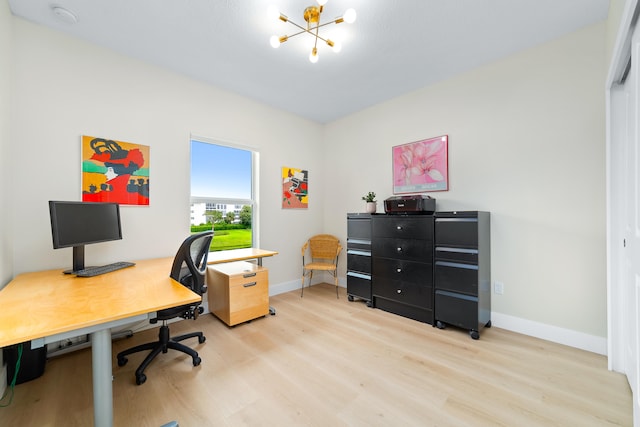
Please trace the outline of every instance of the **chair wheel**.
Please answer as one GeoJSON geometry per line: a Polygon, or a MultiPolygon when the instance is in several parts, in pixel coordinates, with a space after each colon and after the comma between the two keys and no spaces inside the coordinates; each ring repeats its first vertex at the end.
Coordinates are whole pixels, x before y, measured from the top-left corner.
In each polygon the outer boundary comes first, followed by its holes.
{"type": "Polygon", "coordinates": [[[126,357],[118,357],[117,360],[118,366],[122,367],[123,366],[127,364],[128,360],[126,357]]]}
{"type": "Polygon", "coordinates": [[[201,358],[197,356],[193,358],[193,366],[197,366],[201,364],[201,358]]]}
{"type": "Polygon", "coordinates": [[[201,344],[205,342],[206,341],[206,337],[204,336],[199,336],[198,338],[198,342],[201,344]]]}
{"type": "Polygon", "coordinates": [[[137,385],[141,385],[141,384],[145,383],[147,378],[145,374],[136,374],[136,383],[137,385]]]}

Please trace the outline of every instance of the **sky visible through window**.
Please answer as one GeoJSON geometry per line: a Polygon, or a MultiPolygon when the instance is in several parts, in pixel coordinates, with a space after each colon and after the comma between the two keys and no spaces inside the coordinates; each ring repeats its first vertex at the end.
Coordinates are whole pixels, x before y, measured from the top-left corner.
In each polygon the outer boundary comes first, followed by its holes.
{"type": "Polygon", "coordinates": [[[191,145],[191,196],[198,197],[208,197],[242,199],[251,199],[252,155],[250,151],[192,140],[191,145]]]}

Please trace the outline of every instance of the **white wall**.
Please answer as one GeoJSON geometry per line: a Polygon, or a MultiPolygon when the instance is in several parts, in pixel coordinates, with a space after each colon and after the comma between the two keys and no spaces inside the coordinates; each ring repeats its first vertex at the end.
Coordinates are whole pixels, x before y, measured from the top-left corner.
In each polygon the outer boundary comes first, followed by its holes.
{"type": "MultiPolygon", "coordinates": [[[[6,148],[9,144],[10,102],[12,65],[12,20],[7,1],[1,0],[0,5],[0,159],[5,159],[7,155],[6,148]]],[[[12,236],[9,212],[3,208],[0,212],[0,255],[0,290],[12,279],[12,236]]],[[[9,177],[9,170],[3,164],[0,168],[0,200],[6,201],[10,196],[9,177]]],[[[2,352],[0,350],[0,396],[2,396],[6,387],[6,369],[4,365],[2,352]]]]}
{"type": "MultiPolygon", "coordinates": [[[[10,143],[9,134],[9,128],[11,111],[10,106],[12,68],[12,21],[10,11],[6,0],[1,0],[0,5],[0,159],[6,159],[8,155],[7,151],[10,143]]],[[[12,278],[12,245],[10,219],[9,212],[3,208],[0,212],[0,250],[0,290],[12,278]]],[[[0,200],[7,201],[10,197],[11,192],[10,181],[10,170],[3,165],[0,169],[0,200]]]]}
{"type": "MultiPolygon", "coordinates": [[[[448,133],[450,140],[450,191],[434,193],[440,210],[463,209],[492,211],[492,278],[505,283],[505,295],[493,295],[494,325],[512,328],[511,320],[573,334],[565,343],[590,348],[574,341],[575,335],[606,342],[604,135],[605,24],[600,24],[323,126],[314,123],[12,17],[14,67],[12,116],[8,152],[3,154],[3,170],[8,168],[15,190],[10,204],[16,236],[2,246],[14,248],[13,273],[69,266],[71,250],[52,250],[47,205],[47,199],[80,199],[80,135],[87,134],[151,145],[151,207],[123,207],[124,241],[87,247],[87,259],[94,263],[172,255],[189,227],[189,137],[190,133],[255,147],[260,150],[260,246],[281,253],[266,261],[272,287],[299,281],[299,247],[308,236],[323,231],[346,238],[346,212],[365,210],[360,197],[368,191],[375,191],[380,201],[391,195],[391,146],[448,133]],[[297,167],[310,170],[310,206],[308,210],[281,210],[280,166],[297,167]]],[[[345,263],[342,257],[340,274],[344,281],[345,263]]]]}
{"type": "Polygon", "coordinates": [[[189,231],[189,139],[191,133],[257,148],[260,152],[260,246],[281,253],[265,262],[274,284],[299,278],[299,248],[310,233],[322,230],[323,213],[321,197],[324,193],[322,129],[320,125],[175,74],[19,19],[14,17],[15,39],[14,117],[11,128],[10,161],[4,161],[4,166],[10,168],[17,191],[11,203],[6,205],[14,211],[16,235],[11,244],[15,249],[14,273],[50,268],[69,267],[71,260],[71,249],[52,250],[52,246],[47,201],[51,199],[80,200],[80,135],[84,134],[150,145],[150,167],[151,199],[149,207],[122,206],[123,241],[86,246],[87,262],[95,263],[172,256],[189,231]],[[309,170],[311,183],[310,208],[304,211],[281,211],[280,169],[284,165],[309,170]]]}
{"type": "Polygon", "coordinates": [[[325,231],[346,238],[345,212],[365,210],[360,197],[370,190],[378,193],[379,210],[383,209],[381,201],[392,195],[391,147],[396,145],[445,134],[449,135],[450,191],[430,194],[436,197],[438,210],[486,210],[492,213],[492,278],[504,283],[504,295],[491,295],[495,326],[508,326],[495,319],[520,320],[536,325],[551,325],[593,338],[601,350],[606,343],[606,330],[605,221],[605,116],[604,111],[605,27],[602,23],[382,104],[326,126],[326,145],[333,173],[328,175],[325,214],[325,231]]]}

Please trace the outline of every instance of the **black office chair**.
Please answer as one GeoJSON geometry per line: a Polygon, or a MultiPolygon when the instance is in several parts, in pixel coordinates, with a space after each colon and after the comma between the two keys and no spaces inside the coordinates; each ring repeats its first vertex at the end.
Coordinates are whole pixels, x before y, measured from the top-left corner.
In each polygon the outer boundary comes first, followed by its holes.
{"type": "MultiPolygon", "coordinates": [[[[162,310],[157,312],[157,317],[149,321],[154,324],[159,320],[163,322],[160,328],[158,341],[139,345],[121,352],[117,356],[118,366],[124,366],[128,360],[126,356],[140,351],[151,350],[135,372],[136,384],[141,385],[147,380],[144,371],[151,362],[160,352],[167,353],[168,349],[178,350],[191,356],[193,360],[193,365],[197,366],[202,362],[196,351],[179,342],[188,338],[198,337],[198,343],[204,343],[206,339],[202,332],[195,332],[171,338],[167,321],[180,316],[185,319],[196,319],[203,310],[199,302],[162,310]]],[[[173,261],[170,277],[179,282],[199,295],[206,293],[205,278],[207,260],[210,244],[213,237],[213,230],[202,233],[191,235],[181,245],[173,261]]]]}

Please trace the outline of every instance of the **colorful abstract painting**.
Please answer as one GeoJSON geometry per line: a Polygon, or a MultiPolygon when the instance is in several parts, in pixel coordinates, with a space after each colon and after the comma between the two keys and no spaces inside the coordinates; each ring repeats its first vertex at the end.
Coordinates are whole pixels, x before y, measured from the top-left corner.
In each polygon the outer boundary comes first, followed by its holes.
{"type": "Polygon", "coordinates": [[[448,190],[448,135],[436,137],[392,147],[393,167],[393,193],[397,194],[448,190]]]}
{"type": "Polygon", "coordinates": [[[308,171],[289,167],[282,167],[282,172],[281,176],[282,180],[282,208],[287,209],[304,209],[308,208],[308,171]]]}
{"type": "Polygon", "coordinates": [[[149,205],[149,146],[89,136],[82,136],[82,201],[101,202],[114,202],[129,205],[149,205]]]}

